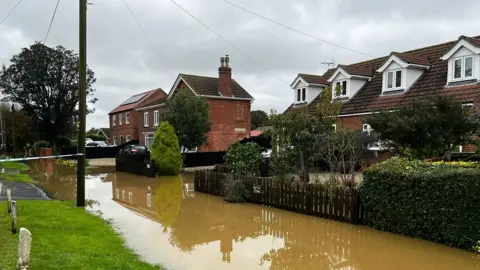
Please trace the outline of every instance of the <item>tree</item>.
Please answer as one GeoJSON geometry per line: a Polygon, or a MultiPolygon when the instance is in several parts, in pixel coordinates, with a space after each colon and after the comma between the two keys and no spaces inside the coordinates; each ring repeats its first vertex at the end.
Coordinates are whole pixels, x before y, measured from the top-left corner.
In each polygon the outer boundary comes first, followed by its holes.
{"type": "Polygon", "coordinates": [[[86,132],[86,137],[92,139],[94,141],[107,141],[107,139],[103,133],[99,133],[99,131],[100,129],[95,128],[91,128],[90,130],[86,132]]]}
{"type": "Polygon", "coordinates": [[[226,154],[225,159],[226,164],[232,172],[238,175],[258,175],[260,172],[260,164],[262,161],[262,156],[261,154],[263,150],[257,143],[251,142],[243,144],[236,142],[229,147],[226,154]]]}
{"type": "Polygon", "coordinates": [[[16,110],[12,111],[11,109],[11,105],[3,102],[0,106],[0,111],[2,115],[4,122],[5,140],[6,148],[8,145],[8,148],[13,147],[13,134],[15,137],[15,151],[23,150],[25,145],[28,143],[31,143],[37,140],[37,135],[36,124],[31,117],[27,116],[18,106],[14,106],[16,110]]]}
{"type": "Polygon", "coordinates": [[[265,112],[261,110],[255,110],[251,112],[251,123],[252,129],[255,129],[259,127],[265,126],[270,124],[269,121],[268,114],[265,112]]]}
{"type": "Polygon", "coordinates": [[[450,155],[454,147],[467,144],[472,143],[472,138],[477,135],[480,128],[480,123],[478,114],[472,110],[465,109],[460,102],[449,96],[437,96],[426,101],[414,102],[393,112],[381,112],[370,117],[367,121],[376,132],[380,133],[380,137],[392,148],[397,152],[402,155],[420,159],[424,158],[439,157],[450,159],[450,155]]]}
{"type": "Polygon", "coordinates": [[[184,147],[184,155],[189,149],[193,149],[206,143],[208,139],[207,134],[211,129],[211,125],[209,112],[210,110],[208,102],[204,98],[195,96],[190,94],[186,91],[179,91],[172,100],[168,102],[169,111],[167,117],[169,122],[173,127],[178,138],[180,145],[184,147]]]}
{"type": "MultiPolygon", "coordinates": [[[[19,54],[13,56],[8,67],[4,65],[0,73],[0,90],[4,96],[2,100],[19,104],[24,113],[38,123],[38,129],[40,133],[40,138],[53,142],[59,137],[71,135],[74,131],[78,118],[79,82],[79,55],[61,46],[51,48],[40,43],[36,43],[27,48],[23,48],[19,54]]],[[[91,87],[96,81],[93,71],[89,69],[87,73],[87,95],[91,97],[89,101],[92,105],[98,100],[92,96],[95,90],[91,87]]]]}
{"type": "Polygon", "coordinates": [[[177,175],[180,173],[182,166],[182,158],[180,150],[179,141],[172,126],[168,122],[162,121],[160,125],[155,134],[154,140],[151,148],[151,159],[154,161],[160,175],[177,175]]]}
{"type": "Polygon", "coordinates": [[[296,170],[302,182],[309,182],[309,174],[315,160],[318,156],[318,152],[322,147],[321,143],[316,143],[320,137],[325,137],[325,134],[329,134],[333,131],[332,126],[336,121],[341,104],[342,103],[332,102],[332,90],[328,86],[321,94],[319,103],[314,112],[308,112],[306,108],[297,112],[287,113],[279,115],[273,113],[271,117],[273,129],[271,133],[272,137],[273,150],[272,167],[283,170],[281,173],[286,174],[292,173],[296,170]]]}

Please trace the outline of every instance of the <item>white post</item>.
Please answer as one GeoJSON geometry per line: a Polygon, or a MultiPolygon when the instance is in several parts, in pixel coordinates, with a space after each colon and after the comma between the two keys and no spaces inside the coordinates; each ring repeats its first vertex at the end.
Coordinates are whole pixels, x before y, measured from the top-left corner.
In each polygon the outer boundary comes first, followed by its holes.
{"type": "Polygon", "coordinates": [[[19,239],[18,249],[18,253],[17,270],[28,270],[29,266],[30,251],[31,251],[32,236],[30,232],[26,229],[22,227],[20,230],[19,239]]]}
{"type": "Polygon", "coordinates": [[[16,233],[17,229],[16,228],[16,223],[17,219],[16,214],[16,201],[11,201],[11,215],[12,229],[12,233],[16,233]]]}
{"type": "Polygon", "coordinates": [[[9,188],[7,188],[7,207],[8,213],[11,213],[11,200],[12,202],[11,193],[11,189],[9,188]]]}

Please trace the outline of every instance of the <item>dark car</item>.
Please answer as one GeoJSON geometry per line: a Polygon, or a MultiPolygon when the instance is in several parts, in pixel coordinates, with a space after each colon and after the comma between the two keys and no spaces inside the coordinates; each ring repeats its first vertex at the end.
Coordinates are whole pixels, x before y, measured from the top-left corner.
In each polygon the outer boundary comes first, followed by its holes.
{"type": "Polygon", "coordinates": [[[147,147],[139,145],[127,145],[117,153],[117,159],[119,159],[123,161],[128,161],[145,162],[149,160],[150,158],[150,152],[147,148],[147,147]]]}

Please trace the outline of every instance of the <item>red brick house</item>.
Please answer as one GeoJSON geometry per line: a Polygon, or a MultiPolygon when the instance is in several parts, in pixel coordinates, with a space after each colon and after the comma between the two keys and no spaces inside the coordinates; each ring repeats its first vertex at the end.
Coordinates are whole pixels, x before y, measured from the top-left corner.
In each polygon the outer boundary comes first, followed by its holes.
{"type": "Polygon", "coordinates": [[[195,150],[203,152],[209,152],[224,151],[233,143],[244,138],[249,137],[251,126],[251,104],[254,99],[241,85],[232,78],[232,70],[230,66],[230,58],[227,56],[221,58],[221,65],[218,70],[219,72],[219,77],[209,77],[183,74],[179,74],[168,95],[163,95],[159,94],[147,96],[135,104],[125,104],[118,107],[110,113],[112,132],[112,136],[120,136],[120,134],[127,134],[125,130],[113,125],[113,115],[120,113],[126,113],[127,111],[123,106],[127,106],[128,110],[135,118],[128,130],[132,135],[132,139],[138,138],[141,144],[150,147],[159,124],[163,120],[168,109],[166,105],[167,101],[180,91],[186,91],[193,95],[205,98],[210,106],[210,118],[212,125],[211,131],[208,134],[208,142],[195,150]]]}
{"type": "MultiPolygon", "coordinates": [[[[348,65],[339,65],[335,68],[329,69],[322,76],[303,74],[299,74],[290,87],[294,90],[294,102],[285,112],[291,112],[301,110],[314,111],[319,101],[319,95],[325,87],[330,86],[334,88],[340,87],[341,93],[333,99],[343,103],[336,126],[357,129],[369,130],[370,126],[365,120],[368,116],[378,111],[395,109],[400,106],[408,104],[414,100],[424,99],[438,94],[451,95],[466,106],[480,111],[480,36],[472,37],[460,36],[457,40],[400,53],[394,52],[387,56],[348,65]]],[[[473,151],[472,146],[465,146],[462,151],[467,152],[473,151]]]]}
{"type": "Polygon", "coordinates": [[[152,100],[168,96],[163,90],[159,88],[131,96],[121,104],[114,109],[109,113],[110,133],[109,143],[116,145],[132,140],[139,139],[138,126],[142,118],[135,109],[152,100]]]}

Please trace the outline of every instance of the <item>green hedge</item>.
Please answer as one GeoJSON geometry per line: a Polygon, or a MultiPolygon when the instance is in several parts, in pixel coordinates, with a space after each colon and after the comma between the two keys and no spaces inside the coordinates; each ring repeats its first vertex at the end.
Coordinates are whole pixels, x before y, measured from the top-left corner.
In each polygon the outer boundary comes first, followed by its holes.
{"type": "Polygon", "coordinates": [[[472,249],[480,238],[480,168],[472,166],[444,163],[431,163],[419,161],[410,161],[398,158],[393,158],[373,166],[364,171],[364,181],[360,188],[360,194],[367,211],[366,224],[378,229],[429,240],[466,249],[472,249]]]}

